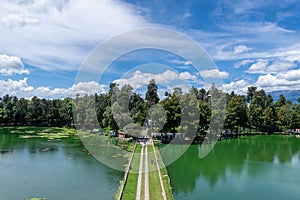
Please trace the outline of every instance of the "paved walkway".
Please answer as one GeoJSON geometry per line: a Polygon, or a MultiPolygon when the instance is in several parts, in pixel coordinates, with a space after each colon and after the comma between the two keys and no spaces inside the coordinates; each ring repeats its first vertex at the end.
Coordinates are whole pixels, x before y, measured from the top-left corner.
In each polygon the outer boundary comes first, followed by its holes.
{"type": "Polygon", "coordinates": [[[136,193],[136,200],[140,200],[141,198],[141,186],[142,182],[143,168],[143,157],[144,145],[142,145],[140,160],[139,170],[139,174],[138,179],[136,193]]]}
{"type": "Polygon", "coordinates": [[[164,184],[163,182],[161,173],[159,163],[157,162],[159,162],[157,158],[156,152],[153,142],[150,144],[152,144],[154,156],[156,161],[156,164],[158,172],[161,185],[162,193],[162,197],[163,195],[164,200],[167,200],[166,192],[165,191],[164,184]]]}
{"type": "Polygon", "coordinates": [[[142,189],[143,173],[144,175],[144,200],[148,200],[150,199],[149,194],[149,176],[148,169],[149,171],[148,160],[148,144],[146,143],[147,144],[142,143],[142,147],[140,159],[139,172],[138,180],[137,184],[136,195],[136,200],[140,200],[141,198],[141,192],[143,188],[142,189]],[[143,167],[144,165],[144,169],[143,167]]]}
{"type": "Polygon", "coordinates": [[[149,173],[148,166],[148,150],[147,146],[149,145],[146,145],[145,150],[145,187],[144,200],[149,200],[149,175],[148,171],[149,173]]]}
{"type": "MultiPolygon", "coordinates": [[[[151,143],[148,142],[146,143],[141,143],[142,147],[140,159],[139,172],[137,187],[136,194],[136,200],[140,200],[141,199],[142,183],[143,173],[144,175],[144,200],[149,200],[149,178],[148,167],[149,169],[148,162],[148,150],[147,145],[151,143]],[[144,169],[143,171],[143,167],[144,165],[144,169]]],[[[147,135],[148,129],[144,129],[141,134],[145,137],[147,137],[147,135]]]]}

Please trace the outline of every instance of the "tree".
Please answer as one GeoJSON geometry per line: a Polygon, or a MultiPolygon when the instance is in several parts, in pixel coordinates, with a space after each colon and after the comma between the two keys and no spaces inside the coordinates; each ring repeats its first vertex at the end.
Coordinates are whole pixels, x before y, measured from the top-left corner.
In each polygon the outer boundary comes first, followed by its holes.
{"type": "Polygon", "coordinates": [[[107,106],[105,111],[103,115],[103,119],[102,122],[104,127],[109,127],[110,129],[116,131],[114,132],[118,132],[119,128],[118,125],[114,119],[112,112],[112,108],[109,106],[107,106]]]}
{"type": "Polygon", "coordinates": [[[275,104],[275,106],[277,110],[278,112],[279,110],[282,106],[286,105],[287,101],[284,95],[282,94],[281,93],[278,99],[275,104]]]}
{"type": "Polygon", "coordinates": [[[273,108],[269,106],[268,106],[265,111],[263,117],[263,125],[265,128],[267,133],[273,132],[271,131],[275,129],[276,122],[275,124],[276,120],[276,116],[274,108],[273,108]]]}
{"type": "Polygon", "coordinates": [[[182,95],[183,93],[182,88],[178,87],[175,87],[173,90],[173,94],[178,95],[182,95]]]}
{"type": "Polygon", "coordinates": [[[221,131],[224,127],[223,128],[225,118],[226,116],[226,94],[221,91],[222,90],[217,89],[214,83],[209,91],[210,96],[209,99],[211,109],[210,128],[210,136],[213,136],[221,131]]]}
{"type": "Polygon", "coordinates": [[[192,94],[188,93],[181,95],[180,102],[181,114],[180,131],[185,135],[183,136],[187,137],[192,140],[195,138],[198,130],[199,120],[199,115],[198,104],[196,96],[192,94]]]}
{"type": "Polygon", "coordinates": [[[209,103],[202,101],[198,101],[199,107],[199,131],[203,132],[204,130],[208,129],[209,123],[210,125],[211,112],[211,108],[209,103]]]}
{"type": "Polygon", "coordinates": [[[279,126],[282,129],[280,130],[285,130],[289,128],[291,128],[291,123],[290,123],[291,118],[291,114],[292,110],[291,111],[291,106],[290,104],[286,104],[282,106],[279,109],[278,114],[277,112],[277,117],[278,121],[277,122],[279,126]]]}
{"type": "Polygon", "coordinates": [[[247,102],[252,103],[254,94],[256,93],[257,87],[253,86],[249,86],[251,87],[248,87],[247,98],[247,102]]]}
{"type": "Polygon", "coordinates": [[[257,133],[259,129],[263,122],[263,111],[261,107],[258,107],[251,103],[250,104],[247,111],[249,112],[247,113],[248,119],[248,123],[250,130],[250,134],[253,127],[254,129],[255,127],[257,133]]]}
{"type": "Polygon", "coordinates": [[[179,99],[180,97],[174,94],[170,97],[170,96],[167,97],[163,100],[160,103],[164,109],[166,113],[166,121],[163,127],[162,131],[166,133],[169,132],[175,133],[176,132],[176,128],[180,125],[181,109],[179,103],[179,99]]]}
{"type": "Polygon", "coordinates": [[[267,98],[266,94],[264,90],[259,90],[258,92],[254,93],[253,99],[252,103],[256,106],[261,108],[264,111],[266,109],[267,105],[267,98]]]}
{"type": "Polygon", "coordinates": [[[141,125],[142,126],[145,122],[146,117],[145,108],[145,102],[143,98],[138,94],[136,93],[132,93],[134,94],[130,96],[129,103],[129,107],[130,115],[135,123],[137,123],[141,125]]]}
{"type": "Polygon", "coordinates": [[[240,128],[246,126],[247,118],[246,106],[246,102],[245,99],[240,96],[233,96],[229,101],[226,107],[226,111],[225,128],[231,130],[231,131],[235,130],[237,134],[238,133],[240,132],[240,128]]]}
{"type": "Polygon", "coordinates": [[[106,109],[109,105],[109,100],[108,102],[107,95],[105,94],[101,94],[99,95],[95,94],[95,101],[96,105],[95,105],[96,107],[97,119],[101,127],[104,127],[103,122],[102,124],[104,117],[104,113],[106,109]]]}
{"type": "Polygon", "coordinates": [[[127,124],[124,128],[124,130],[126,133],[127,134],[133,137],[138,137],[142,136],[142,127],[139,125],[135,123],[129,123],[131,124],[127,124]]]}
{"type": "Polygon", "coordinates": [[[153,106],[152,106],[149,111],[149,118],[151,121],[151,127],[152,131],[154,129],[158,131],[161,131],[166,121],[166,116],[165,111],[162,107],[162,106],[158,104],[153,106]]]}
{"type": "Polygon", "coordinates": [[[148,109],[153,105],[158,103],[159,101],[159,97],[157,91],[158,88],[154,79],[153,79],[149,82],[148,87],[146,94],[145,99],[147,102],[147,107],[148,109]]]}

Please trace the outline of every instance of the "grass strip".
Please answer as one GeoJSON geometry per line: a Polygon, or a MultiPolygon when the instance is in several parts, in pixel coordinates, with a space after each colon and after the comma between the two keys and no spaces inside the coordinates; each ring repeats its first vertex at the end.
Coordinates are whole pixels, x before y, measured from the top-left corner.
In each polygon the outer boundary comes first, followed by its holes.
{"type": "Polygon", "coordinates": [[[156,154],[158,161],[164,185],[166,196],[168,200],[174,200],[174,195],[173,197],[172,189],[169,176],[166,168],[164,164],[160,153],[157,147],[155,147],[156,153],[156,154]]]}
{"type": "Polygon", "coordinates": [[[133,157],[131,169],[129,171],[128,177],[125,186],[122,199],[125,200],[132,200],[136,198],[136,190],[138,178],[138,173],[137,173],[139,169],[140,157],[141,149],[141,145],[137,145],[134,157],[133,157]]]}

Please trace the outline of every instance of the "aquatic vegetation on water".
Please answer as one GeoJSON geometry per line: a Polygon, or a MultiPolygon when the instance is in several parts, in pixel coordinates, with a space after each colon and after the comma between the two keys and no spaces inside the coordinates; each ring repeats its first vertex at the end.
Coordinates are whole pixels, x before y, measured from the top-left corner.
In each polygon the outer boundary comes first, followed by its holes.
{"type": "Polygon", "coordinates": [[[16,127],[12,126],[14,127],[2,127],[0,128],[0,132],[2,132],[12,134],[19,134],[19,138],[23,139],[36,138],[45,138],[49,140],[57,140],[71,136],[76,135],[77,131],[73,128],[61,127],[16,127]]]}

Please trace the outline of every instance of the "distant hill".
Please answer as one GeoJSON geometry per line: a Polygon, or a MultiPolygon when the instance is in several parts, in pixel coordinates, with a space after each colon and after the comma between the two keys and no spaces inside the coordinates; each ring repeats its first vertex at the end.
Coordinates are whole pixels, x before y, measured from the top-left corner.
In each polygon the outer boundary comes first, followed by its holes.
{"type": "Polygon", "coordinates": [[[295,104],[297,101],[299,97],[300,99],[300,90],[281,90],[283,91],[279,91],[267,92],[267,94],[271,94],[274,100],[274,101],[278,101],[277,100],[280,94],[282,94],[287,98],[285,99],[290,100],[294,102],[295,104]]]}

